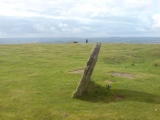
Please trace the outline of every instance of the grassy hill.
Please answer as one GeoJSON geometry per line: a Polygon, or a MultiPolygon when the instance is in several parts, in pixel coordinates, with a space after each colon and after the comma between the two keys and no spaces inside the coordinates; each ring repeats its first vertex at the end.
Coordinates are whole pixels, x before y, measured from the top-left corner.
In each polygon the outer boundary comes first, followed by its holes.
{"type": "Polygon", "coordinates": [[[87,91],[85,93],[81,98],[71,98],[72,93],[74,92],[79,82],[83,68],[84,68],[90,54],[93,44],[23,44],[19,45],[0,45],[0,120],[63,120],[61,119],[69,120],[159,120],[160,116],[160,44],[102,44],[98,60],[92,76],[92,80],[87,91]],[[108,84],[112,85],[110,89],[105,88],[108,84]]]}

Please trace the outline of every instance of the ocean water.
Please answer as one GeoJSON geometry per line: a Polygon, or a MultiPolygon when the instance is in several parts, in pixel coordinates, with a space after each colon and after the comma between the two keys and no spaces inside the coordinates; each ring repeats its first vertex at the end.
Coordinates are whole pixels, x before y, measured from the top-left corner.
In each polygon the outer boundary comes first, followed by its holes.
{"type": "Polygon", "coordinates": [[[50,37],[51,38],[45,37],[41,38],[0,38],[0,44],[24,44],[28,43],[26,44],[33,43],[60,43],[62,44],[72,42],[85,43],[86,41],[86,39],[88,39],[88,42],[91,43],[101,42],[102,43],[125,43],[142,44],[160,44],[160,37],[97,37],[91,38],[93,37],[86,38],[80,37],[50,37]]]}

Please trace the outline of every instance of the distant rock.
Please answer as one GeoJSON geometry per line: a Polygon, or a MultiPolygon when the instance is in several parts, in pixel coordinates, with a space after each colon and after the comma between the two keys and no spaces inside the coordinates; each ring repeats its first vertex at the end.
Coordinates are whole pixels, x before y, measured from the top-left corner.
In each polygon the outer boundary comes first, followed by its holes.
{"type": "Polygon", "coordinates": [[[77,41],[73,41],[73,43],[79,43],[77,41]]]}

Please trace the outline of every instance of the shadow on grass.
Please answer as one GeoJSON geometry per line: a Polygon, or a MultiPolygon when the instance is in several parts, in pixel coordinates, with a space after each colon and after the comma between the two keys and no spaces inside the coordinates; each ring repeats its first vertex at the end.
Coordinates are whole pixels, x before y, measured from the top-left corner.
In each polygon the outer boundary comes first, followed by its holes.
{"type": "Polygon", "coordinates": [[[81,97],[77,99],[79,99],[84,101],[95,102],[101,102],[108,103],[112,102],[129,101],[134,101],[150,103],[160,104],[160,96],[143,92],[129,90],[117,89],[107,89],[107,87],[104,87],[97,84],[93,82],[90,82],[88,87],[87,89],[81,97]]]}

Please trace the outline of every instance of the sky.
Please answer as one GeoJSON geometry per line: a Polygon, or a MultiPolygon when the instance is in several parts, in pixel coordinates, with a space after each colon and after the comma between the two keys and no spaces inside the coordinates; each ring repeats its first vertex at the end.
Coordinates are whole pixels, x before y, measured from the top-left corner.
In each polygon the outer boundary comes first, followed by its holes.
{"type": "Polygon", "coordinates": [[[160,0],[0,0],[0,38],[15,37],[160,37],[160,0]]]}

